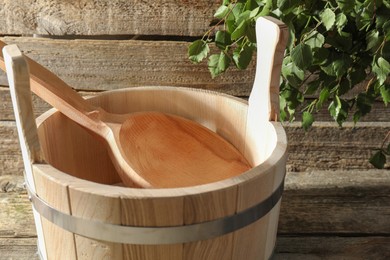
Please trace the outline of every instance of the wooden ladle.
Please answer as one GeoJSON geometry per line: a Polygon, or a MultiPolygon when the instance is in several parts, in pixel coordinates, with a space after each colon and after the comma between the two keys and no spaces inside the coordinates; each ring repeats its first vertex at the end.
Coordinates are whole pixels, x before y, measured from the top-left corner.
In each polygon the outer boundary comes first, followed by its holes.
{"type": "Polygon", "coordinates": [[[16,80],[21,70],[19,68],[28,64],[30,77],[31,90],[66,116],[102,139],[108,150],[112,161],[119,175],[126,186],[132,187],[155,188],[180,187],[204,184],[217,181],[238,175],[248,170],[251,166],[235,147],[218,135],[205,127],[195,122],[178,116],[156,112],[140,112],[128,114],[113,114],[91,104],[84,99],[61,79],[39,64],[23,55],[16,45],[5,46],[4,42],[0,42],[0,47],[3,48],[4,58],[0,53],[0,66],[2,70],[12,71],[12,75],[16,80]]]}

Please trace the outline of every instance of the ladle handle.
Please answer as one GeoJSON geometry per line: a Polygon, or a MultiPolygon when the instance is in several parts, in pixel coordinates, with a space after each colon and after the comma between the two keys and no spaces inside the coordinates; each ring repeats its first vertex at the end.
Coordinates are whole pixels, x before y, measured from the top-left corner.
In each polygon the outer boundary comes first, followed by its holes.
{"type": "Polygon", "coordinates": [[[281,68],[285,50],[289,35],[288,28],[284,23],[272,17],[260,17],[256,22],[257,56],[256,72],[254,84],[249,99],[249,114],[253,116],[253,120],[262,122],[267,121],[277,121],[279,114],[279,89],[281,68]]]}
{"type": "MultiPolygon", "coordinates": [[[[81,125],[82,125],[90,129],[93,128],[93,131],[98,133],[102,126],[99,116],[100,108],[97,108],[89,103],[83,98],[73,89],[53,73],[38,63],[24,55],[29,68],[31,89],[32,91],[51,105],[59,110],[64,114],[81,125]]],[[[3,54],[0,51],[0,68],[4,71],[6,71],[3,54]]],[[[0,50],[7,44],[1,41],[0,41],[0,50]]]]}

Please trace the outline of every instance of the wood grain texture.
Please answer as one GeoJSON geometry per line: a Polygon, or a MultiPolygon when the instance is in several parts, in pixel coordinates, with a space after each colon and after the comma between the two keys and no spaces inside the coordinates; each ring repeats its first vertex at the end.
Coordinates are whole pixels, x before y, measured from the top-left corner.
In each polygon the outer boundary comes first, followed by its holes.
{"type": "MultiPolygon", "coordinates": [[[[105,196],[97,195],[97,188],[94,190],[88,189],[87,185],[84,186],[79,184],[75,179],[58,171],[53,171],[52,168],[47,165],[40,165],[39,170],[37,170],[43,178],[52,178],[59,179],[64,183],[66,183],[70,204],[70,210],[72,215],[86,219],[91,219],[108,223],[117,224],[121,224],[121,210],[119,197],[105,196]]],[[[75,248],[75,255],[77,255],[77,259],[123,259],[122,245],[103,241],[94,240],[75,234],[74,236],[75,248]]],[[[104,186],[99,188],[104,191],[104,186]]]]}
{"type": "MultiPolygon", "coordinates": [[[[121,215],[121,222],[123,225],[138,226],[179,226],[183,225],[183,197],[179,196],[176,198],[170,196],[167,198],[153,198],[135,199],[130,195],[125,194],[121,196],[121,206],[122,210],[121,215]]],[[[123,244],[123,256],[127,259],[143,259],[147,260],[160,259],[164,260],[175,259],[182,259],[183,251],[183,244],[157,245],[139,245],[123,244]]]]}
{"type": "Polygon", "coordinates": [[[0,191],[0,238],[21,238],[36,237],[36,233],[32,211],[31,203],[29,202],[27,194],[25,190],[18,189],[20,190],[9,192],[4,192],[0,191]]]}
{"type": "Polygon", "coordinates": [[[314,234],[318,233],[329,234],[335,233],[344,234],[372,234],[390,234],[390,216],[390,171],[386,170],[375,170],[355,171],[351,170],[349,171],[320,171],[293,173],[289,173],[286,178],[286,184],[282,202],[279,225],[279,234],[314,234]]]}
{"type": "Polygon", "coordinates": [[[186,35],[201,36],[207,30],[220,1],[210,1],[202,0],[195,3],[184,0],[176,1],[172,0],[166,1],[140,1],[100,0],[86,1],[82,0],[70,1],[48,0],[44,1],[22,0],[11,1],[3,0],[0,12],[0,34],[30,34],[67,35],[122,35],[126,34],[157,35],[186,35]]]}
{"type": "Polygon", "coordinates": [[[164,188],[187,187],[211,183],[240,175],[252,167],[237,149],[214,132],[198,123],[184,118],[159,112],[141,112],[132,114],[121,125],[119,133],[119,149],[133,170],[153,187],[158,188],[164,188]]]}
{"type": "MultiPolygon", "coordinates": [[[[276,250],[272,260],[299,260],[306,259],[315,260],[320,259],[324,260],[343,259],[366,259],[387,260],[390,256],[390,239],[385,236],[361,237],[331,236],[318,236],[278,236],[276,250]]],[[[35,238],[18,238],[14,239],[4,238],[0,238],[0,252],[4,259],[33,260],[38,260],[40,259],[36,253],[37,251],[35,238]]]]}
{"type": "MultiPolygon", "coordinates": [[[[86,90],[90,91],[109,90],[140,86],[180,86],[197,88],[210,89],[238,96],[248,96],[253,84],[254,76],[254,61],[244,73],[236,69],[230,68],[228,73],[214,79],[211,78],[206,62],[199,65],[190,63],[187,54],[188,42],[148,41],[129,40],[119,41],[112,40],[108,41],[92,40],[57,40],[22,37],[6,37],[0,39],[9,44],[16,43],[23,52],[27,55],[52,71],[72,87],[78,90],[86,90]]],[[[0,84],[7,85],[4,74],[0,73],[0,84]]]]}
{"type": "Polygon", "coordinates": [[[370,259],[385,260],[390,258],[390,238],[385,236],[352,237],[344,236],[334,236],[301,236],[279,236],[278,238],[276,250],[273,260],[297,260],[308,259],[315,260],[320,259],[324,260],[343,259],[347,260],[358,259],[370,259]]]}
{"type": "Polygon", "coordinates": [[[111,184],[120,182],[120,178],[117,174],[109,156],[107,150],[101,142],[97,141],[95,137],[71,120],[67,119],[62,113],[57,113],[52,116],[52,120],[47,120],[40,128],[38,132],[43,146],[45,146],[45,159],[55,167],[60,170],[97,183],[107,183],[111,184]],[[55,145],[49,145],[50,140],[55,145]],[[53,129],[58,129],[58,131],[53,131],[53,129]]]}
{"type": "Polygon", "coordinates": [[[289,161],[287,165],[289,171],[295,171],[330,170],[356,170],[373,169],[368,160],[371,156],[373,149],[380,147],[386,135],[390,130],[390,121],[378,123],[376,122],[360,122],[355,127],[353,123],[345,123],[341,129],[335,122],[315,122],[312,128],[307,131],[303,130],[298,122],[286,125],[285,129],[287,133],[289,145],[289,161]]]}
{"type": "MultiPolygon", "coordinates": [[[[2,54],[4,54],[4,60],[7,73],[7,77],[9,82],[12,102],[14,111],[18,134],[20,147],[24,164],[24,174],[26,181],[31,188],[32,192],[36,192],[35,182],[32,171],[32,163],[43,163],[43,156],[41,149],[40,142],[37,133],[37,128],[35,119],[33,115],[33,110],[30,89],[30,83],[28,67],[24,58],[18,47],[15,44],[2,48],[2,54]]],[[[45,238],[43,232],[41,216],[33,209],[34,220],[35,220],[38,237],[38,243],[44,259],[46,259],[46,252],[45,238]]],[[[5,45],[1,41],[0,46],[5,45]]]]}
{"type": "MultiPolygon", "coordinates": [[[[44,241],[44,246],[39,247],[39,250],[46,250],[47,259],[54,259],[60,256],[65,258],[76,259],[75,240],[74,234],[61,228],[42,217],[41,222],[45,240],[44,241]]],[[[51,206],[65,213],[70,214],[71,212],[70,204],[67,187],[67,183],[62,181],[62,182],[53,178],[46,178],[45,172],[33,165],[33,170],[36,192],[38,196],[51,206]]]]}
{"type": "Polygon", "coordinates": [[[0,258],[6,260],[12,259],[25,260],[40,260],[39,256],[37,252],[37,242],[35,237],[29,238],[6,238],[0,237],[0,258]]]}

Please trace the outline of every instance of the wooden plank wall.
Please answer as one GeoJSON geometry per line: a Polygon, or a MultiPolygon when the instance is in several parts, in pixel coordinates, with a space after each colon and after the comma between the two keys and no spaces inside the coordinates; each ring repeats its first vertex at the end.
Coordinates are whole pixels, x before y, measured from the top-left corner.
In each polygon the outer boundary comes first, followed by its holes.
{"type": "MultiPolygon", "coordinates": [[[[233,69],[227,74],[212,80],[205,64],[195,65],[188,61],[186,53],[190,41],[199,37],[208,29],[220,0],[206,1],[169,0],[164,1],[76,0],[71,1],[57,0],[0,0],[0,35],[2,40],[8,43],[16,43],[29,56],[53,71],[83,95],[90,95],[107,90],[150,85],[162,85],[200,88],[218,91],[245,98],[249,95],[254,79],[254,63],[244,72],[233,69]]],[[[299,123],[286,124],[290,155],[287,167],[288,173],[281,213],[276,259],[302,259],[302,257],[341,257],[363,259],[385,259],[390,257],[390,178],[388,170],[374,170],[367,161],[372,149],[380,145],[385,135],[390,129],[390,110],[379,102],[374,107],[372,113],[355,127],[351,122],[340,128],[328,117],[326,109],[317,115],[318,122],[307,132],[301,129],[299,123]]],[[[32,222],[31,210],[22,186],[22,163],[17,138],[11,102],[5,74],[0,71],[0,201],[2,210],[0,214],[0,254],[7,258],[32,259],[35,248],[35,233],[32,222]]],[[[36,116],[48,109],[48,105],[38,98],[33,97],[36,116]]]]}

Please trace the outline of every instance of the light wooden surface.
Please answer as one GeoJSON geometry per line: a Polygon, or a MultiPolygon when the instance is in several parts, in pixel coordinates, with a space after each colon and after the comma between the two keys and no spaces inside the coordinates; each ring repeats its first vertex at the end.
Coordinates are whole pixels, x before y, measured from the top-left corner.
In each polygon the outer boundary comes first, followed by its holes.
{"type": "Polygon", "coordinates": [[[158,112],[141,112],[130,114],[120,127],[119,136],[120,149],[124,157],[135,172],[143,178],[151,187],[160,188],[186,187],[200,185],[215,182],[237,176],[249,170],[251,166],[242,154],[233,146],[214,132],[198,123],[184,118],[158,112]]]}
{"type": "Polygon", "coordinates": [[[35,33],[49,35],[132,35],[136,34],[147,35],[187,35],[200,36],[207,30],[220,1],[214,1],[201,0],[196,2],[180,1],[171,0],[167,1],[121,1],[115,0],[65,1],[1,0],[4,8],[0,9],[0,34],[31,34],[35,33]]]}
{"type": "MultiPolygon", "coordinates": [[[[36,122],[33,116],[33,111],[30,88],[29,71],[26,61],[16,45],[2,47],[2,54],[4,54],[4,60],[6,69],[9,83],[13,107],[18,134],[21,153],[23,159],[25,180],[31,187],[32,192],[37,192],[32,168],[32,163],[41,163],[44,161],[41,147],[37,132],[37,127],[36,122]]],[[[33,209],[34,220],[36,224],[36,228],[39,248],[46,252],[45,237],[44,238],[43,224],[44,220],[42,220],[40,215],[33,209]]]]}

